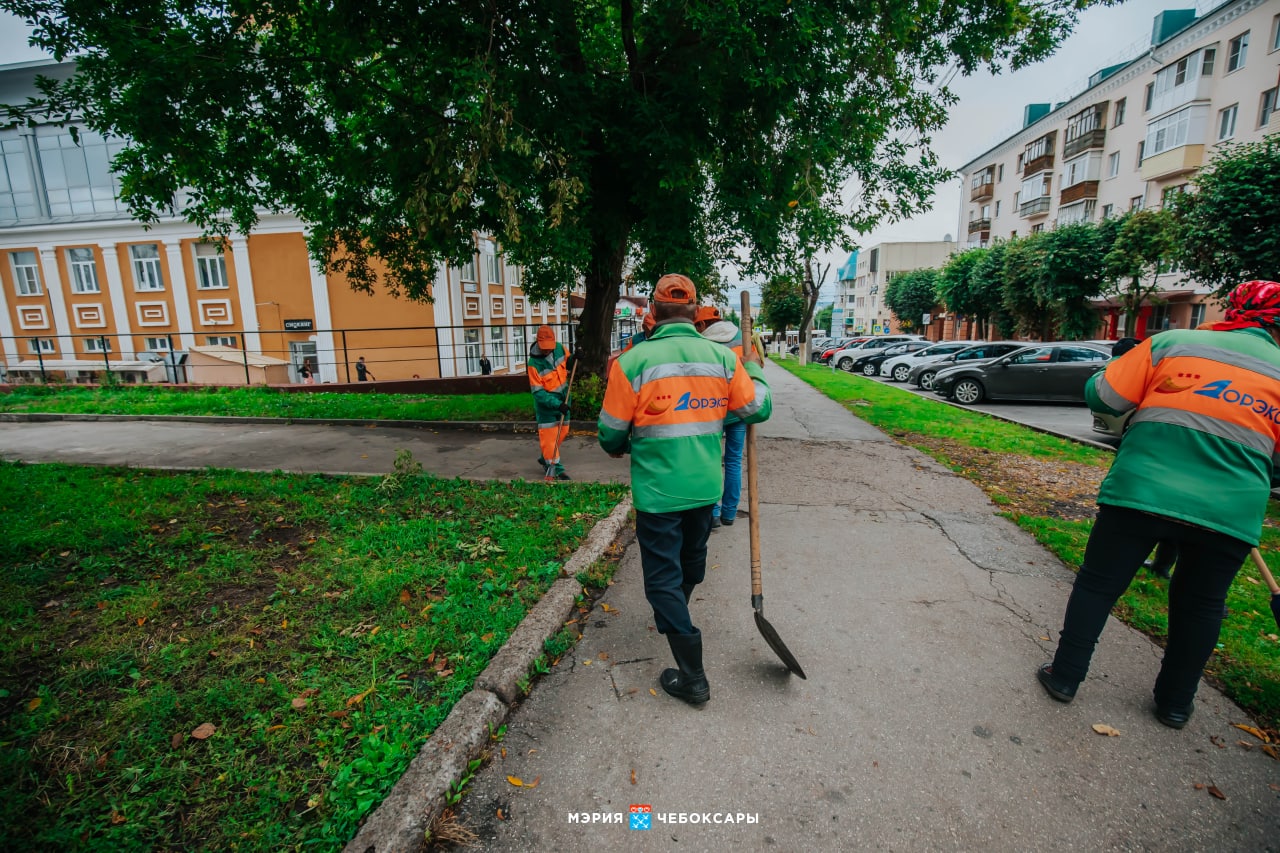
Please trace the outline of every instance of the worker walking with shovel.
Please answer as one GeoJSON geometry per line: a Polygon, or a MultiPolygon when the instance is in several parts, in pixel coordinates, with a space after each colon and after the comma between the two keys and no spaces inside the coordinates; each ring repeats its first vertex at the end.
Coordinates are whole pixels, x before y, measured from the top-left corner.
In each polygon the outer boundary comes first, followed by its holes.
{"type": "Polygon", "coordinates": [[[570,409],[568,399],[573,356],[564,345],[557,343],[554,329],[548,325],[540,325],[537,330],[535,341],[528,354],[527,373],[534,402],[539,435],[540,454],[538,464],[544,467],[546,479],[570,480],[560,460],[560,448],[570,429],[568,417],[570,409]]]}
{"type": "Polygon", "coordinates": [[[722,494],[721,435],[725,416],[731,413],[748,424],[766,421],[772,412],[770,391],[759,364],[745,364],[732,350],[701,337],[693,326],[698,297],[692,280],[676,273],[659,279],[653,297],[656,326],[644,345],[622,354],[611,366],[597,436],[602,449],[617,458],[630,451],[632,488],[646,597],[653,609],[656,629],[666,637],[677,666],[661,673],[660,685],[670,695],[697,706],[710,700],[710,688],[703,667],[702,634],[693,624],[688,605],[695,587],[704,579],[713,508],[722,494]]]}

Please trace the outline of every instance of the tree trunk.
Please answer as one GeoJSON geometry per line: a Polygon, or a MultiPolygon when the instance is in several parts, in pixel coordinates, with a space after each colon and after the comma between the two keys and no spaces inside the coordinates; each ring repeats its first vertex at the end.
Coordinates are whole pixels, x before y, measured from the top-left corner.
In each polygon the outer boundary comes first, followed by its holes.
{"type": "Polygon", "coordinates": [[[808,363],[809,350],[808,345],[808,331],[815,315],[821,287],[830,268],[829,263],[815,283],[813,274],[814,264],[813,258],[807,258],[805,264],[805,270],[801,280],[801,288],[805,303],[805,309],[798,333],[799,349],[799,362],[802,366],[808,363]]]}
{"type": "Polygon", "coordinates": [[[609,239],[598,237],[594,243],[590,268],[584,278],[585,290],[585,304],[579,318],[577,341],[577,351],[580,362],[577,373],[584,374],[593,373],[603,378],[611,350],[610,345],[616,307],[619,297],[627,245],[626,237],[609,239]]]}

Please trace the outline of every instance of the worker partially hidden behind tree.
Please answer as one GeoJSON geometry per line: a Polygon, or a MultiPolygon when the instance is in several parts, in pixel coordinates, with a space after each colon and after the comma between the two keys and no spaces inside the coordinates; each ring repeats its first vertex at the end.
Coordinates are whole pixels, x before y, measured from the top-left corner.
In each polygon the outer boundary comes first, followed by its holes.
{"type": "Polygon", "coordinates": [[[711,694],[703,665],[702,633],[693,625],[688,605],[696,585],[704,579],[713,505],[720,499],[722,487],[721,438],[725,414],[733,414],[748,424],[767,420],[772,409],[769,389],[759,364],[745,364],[733,350],[701,337],[693,326],[698,299],[693,282],[683,275],[664,275],[655,286],[653,312],[658,324],[644,343],[622,354],[611,366],[597,435],[601,447],[615,458],[631,452],[631,480],[646,596],[653,609],[656,627],[667,639],[678,668],[662,671],[660,685],[670,695],[695,705],[707,702],[711,694]]]}
{"type": "Polygon", "coordinates": [[[1237,286],[1229,296],[1224,320],[1208,330],[1169,330],[1141,343],[1089,379],[1085,395],[1092,410],[1117,415],[1137,408],[1098,495],[1099,510],[1066,610],[1055,658],[1036,673],[1044,689],[1058,701],[1071,702],[1088,671],[1093,652],[1110,611],[1157,542],[1169,542],[1178,548],[1178,564],[1170,582],[1167,646],[1154,687],[1155,716],[1162,724],[1179,729],[1189,722],[1202,671],[1217,643],[1227,591],[1251,547],[1257,545],[1274,477],[1273,458],[1280,443],[1280,283],[1254,280],[1237,286]]]}

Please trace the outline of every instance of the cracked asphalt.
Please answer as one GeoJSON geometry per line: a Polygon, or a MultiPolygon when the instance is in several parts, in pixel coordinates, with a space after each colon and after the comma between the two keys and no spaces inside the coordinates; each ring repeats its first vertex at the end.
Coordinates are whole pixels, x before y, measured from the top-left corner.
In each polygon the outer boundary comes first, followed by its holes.
{"type": "MultiPolygon", "coordinates": [[[[1034,670],[1051,656],[1073,574],[1026,534],[999,517],[981,490],[914,450],[901,446],[777,367],[767,367],[775,395],[775,417],[759,428],[764,614],[805,668],[808,680],[789,676],[759,634],[751,616],[747,519],[712,535],[707,582],[696,591],[692,615],[704,634],[712,701],[698,710],[666,697],[656,683],[671,654],[651,623],[635,543],[626,547],[614,584],[585,621],[583,638],[517,707],[492,761],[478,771],[456,813],[488,850],[990,850],[1280,850],[1280,763],[1236,743],[1252,739],[1231,724],[1250,722],[1239,709],[1205,684],[1188,728],[1174,732],[1153,720],[1150,693],[1162,651],[1146,637],[1112,620],[1104,631],[1089,678],[1071,706],[1052,701],[1035,682],[1034,670]],[[649,807],[649,830],[629,829],[632,805],[649,807]],[[1090,727],[1101,722],[1121,731],[1118,737],[1099,736],[1090,727]]],[[[405,447],[433,474],[477,478],[538,478],[535,436],[339,426],[134,423],[0,423],[0,457],[165,467],[238,467],[270,470],[383,473],[405,447]]],[[[564,460],[574,478],[627,481],[626,460],[610,460],[586,434],[568,441],[564,460]]]]}

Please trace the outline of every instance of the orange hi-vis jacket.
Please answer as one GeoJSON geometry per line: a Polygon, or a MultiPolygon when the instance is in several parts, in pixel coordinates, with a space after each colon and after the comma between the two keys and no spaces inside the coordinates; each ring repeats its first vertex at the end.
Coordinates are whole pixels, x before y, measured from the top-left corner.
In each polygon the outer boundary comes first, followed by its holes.
{"type": "Polygon", "coordinates": [[[568,373],[566,366],[569,351],[558,342],[552,351],[545,354],[535,345],[530,350],[527,361],[527,373],[535,404],[535,416],[540,428],[555,427],[560,416],[560,406],[564,402],[568,386],[568,373]]]}
{"type": "Polygon", "coordinates": [[[1263,328],[1248,328],[1230,331],[1173,330],[1158,334],[1111,362],[1085,384],[1086,399],[1091,409],[1115,415],[1136,409],[1110,470],[1100,487],[1098,502],[1158,514],[1217,531],[1256,546],[1274,476],[1280,433],[1280,349],[1263,328]]]}
{"type": "Polygon", "coordinates": [[[744,363],[731,349],[701,337],[690,323],[670,322],[657,326],[643,345],[626,352],[613,363],[598,424],[598,443],[609,453],[631,452],[632,491],[636,510],[651,513],[674,512],[712,505],[720,499],[723,485],[721,438],[725,415],[733,414],[749,424],[767,420],[772,410],[770,391],[759,364],[744,363]]]}

